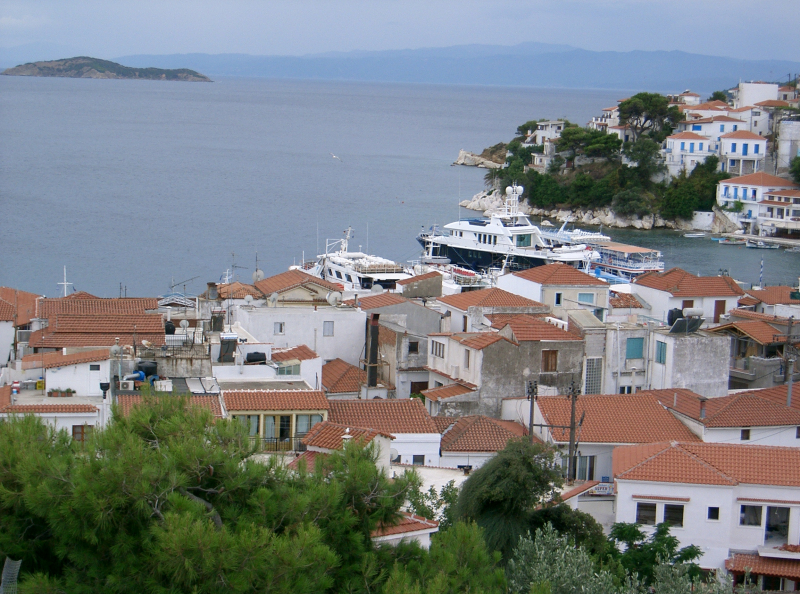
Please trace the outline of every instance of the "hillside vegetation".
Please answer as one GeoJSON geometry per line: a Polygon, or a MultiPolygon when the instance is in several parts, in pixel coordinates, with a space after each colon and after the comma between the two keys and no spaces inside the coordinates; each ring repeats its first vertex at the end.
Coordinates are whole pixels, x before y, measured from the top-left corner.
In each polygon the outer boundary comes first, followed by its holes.
{"type": "Polygon", "coordinates": [[[24,64],[2,71],[3,75],[49,77],[134,79],[202,82],[212,82],[209,78],[193,70],[187,69],[131,68],[111,61],[82,56],[73,58],[24,64]]]}

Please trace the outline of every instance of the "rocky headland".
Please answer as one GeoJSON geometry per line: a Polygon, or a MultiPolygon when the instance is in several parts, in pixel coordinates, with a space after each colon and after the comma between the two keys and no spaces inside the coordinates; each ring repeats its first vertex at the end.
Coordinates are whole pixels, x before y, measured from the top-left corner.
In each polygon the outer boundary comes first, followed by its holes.
{"type": "Polygon", "coordinates": [[[199,82],[213,82],[208,77],[189,69],[131,68],[110,61],[81,56],[67,59],[29,63],[7,69],[0,74],[14,76],[58,77],[107,79],[128,79],[161,80],[199,82]]]}
{"type": "Polygon", "coordinates": [[[503,163],[499,163],[479,155],[461,149],[457,158],[453,165],[475,166],[480,168],[495,169],[503,167],[503,163]]]}

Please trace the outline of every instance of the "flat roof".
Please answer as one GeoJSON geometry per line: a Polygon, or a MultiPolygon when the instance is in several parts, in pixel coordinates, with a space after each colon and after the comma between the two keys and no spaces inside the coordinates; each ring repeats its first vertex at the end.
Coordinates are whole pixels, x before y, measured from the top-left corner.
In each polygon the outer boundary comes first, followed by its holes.
{"type": "Polygon", "coordinates": [[[627,253],[657,253],[660,251],[651,248],[647,248],[614,242],[604,242],[596,246],[599,248],[605,248],[627,253]]]}

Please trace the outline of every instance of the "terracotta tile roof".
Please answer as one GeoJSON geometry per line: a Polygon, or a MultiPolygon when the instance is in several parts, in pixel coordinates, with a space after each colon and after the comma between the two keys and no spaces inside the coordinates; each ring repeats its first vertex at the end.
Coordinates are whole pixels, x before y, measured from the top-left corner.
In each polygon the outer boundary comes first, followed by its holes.
{"type": "Polygon", "coordinates": [[[100,298],[85,291],[75,291],[69,295],[62,298],[67,300],[72,299],[78,300],[83,299],[98,299],[100,298]]]}
{"type": "Polygon", "coordinates": [[[13,322],[15,317],[15,310],[14,306],[4,300],[0,299],[0,322],[8,321],[13,322]]]}
{"type": "Polygon", "coordinates": [[[223,390],[222,395],[225,407],[229,412],[238,411],[283,411],[306,410],[329,410],[329,403],[323,392],[319,390],[223,390]]]}
{"type": "Polygon", "coordinates": [[[569,265],[561,263],[554,263],[540,266],[513,273],[516,276],[532,282],[544,285],[569,286],[600,286],[609,287],[608,283],[601,280],[594,276],[581,271],[569,265]]]}
{"type": "Polygon", "coordinates": [[[755,103],[756,106],[763,107],[789,107],[788,102],[781,100],[766,100],[759,102],[755,103]]]}
{"type": "Polygon", "coordinates": [[[23,369],[38,369],[42,368],[47,369],[72,365],[108,360],[110,356],[108,348],[96,350],[82,351],[66,355],[64,355],[60,352],[53,352],[27,355],[22,358],[22,365],[23,369]]]}
{"type": "Polygon", "coordinates": [[[325,280],[310,275],[299,270],[291,270],[266,278],[258,282],[254,285],[260,292],[267,296],[275,292],[279,294],[300,286],[315,285],[324,291],[341,291],[340,286],[325,280]]]}
{"type": "MultiPolygon", "coordinates": [[[[579,420],[585,411],[584,423],[579,432],[579,442],[586,443],[636,444],[671,440],[692,441],[700,440],[659,402],[659,399],[672,401],[674,392],[685,392],[693,394],[690,390],[653,390],[624,395],[584,395],[577,398],[576,416],[579,420]]],[[[568,426],[570,422],[570,401],[564,396],[539,396],[538,406],[544,418],[544,422],[550,425],[568,426]]],[[[569,429],[550,429],[552,437],[556,442],[565,442],[569,440],[569,429]]]]}
{"type": "MultiPolygon", "coordinates": [[[[757,202],[757,204],[762,205],[772,206],[787,207],[787,208],[792,206],[790,202],[786,202],[774,200],[762,200],[757,202]]],[[[766,215],[769,216],[771,215],[766,215]]]]}
{"type": "Polygon", "coordinates": [[[40,296],[35,294],[7,287],[0,287],[0,299],[10,304],[16,308],[16,317],[17,315],[16,326],[22,326],[27,325],[32,319],[36,317],[37,301],[40,296]]]}
{"type": "Polygon", "coordinates": [[[778,403],[768,399],[761,398],[753,394],[739,393],[723,397],[707,399],[705,403],[706,414],[704,419],[700,419],[701,405],[701,398],[693,393],[681,392],[677,397],[670,400],[667,394],[661,401],[662,405],[672,409],[712,428],[800,425],[800,410],[786,407],[785,403],[778,403]]]}
{"type": "Polygon", "coordinates": [[[7,384],[6,386],[0,386],[0,409],[10,405],[11,404],[12,386],[7,384]]]}
{"type": "Polygon", "coordinates": [[[563,330],[548,322],[538,319],[531,319],[515,318],[508,322],[508,325],[511,329],[514,339],[519,342],[540,341],[579,341],[583,340],[579,335],[563,330]]]}
{"type": "Polygon", "coordinates": [[[329,420],[344,425],[375,429],[375,430],[396,435],[403,433],[439,433],[423,403],[417,397],[408,399],[376,400],[330,400],[329,420]]]}
{"type": "Polygon", "coordinates": [[[321,383],[327,393],[358,393],[367,380],[367,372],[338,358],[327,363],[322,366],[322,376],[321,383]]]}
{"type": "Polygon", "coordinates": [[[424,370],[431,372],[439,376],[474,390],[478,389],[478,386],[469,382],[467,382],[459,378],[453,377],[442,371],[429,366],[424,366],[424,370]]]}
{"type": "Polygon", "coordinates": [[[613,453],[613,472],[615,479],[658,482],[727,485],[752,484],[800,487],[800,448],[699,442],[681,443],[673,442],[616,448],[613,453]]]}
{"type": "Polygon", "coordinates": [[[725,184],[756,186],[766,187],[789,188],[797,187],[798,186],[787,179],[779,177],[762,172],[758,172],[721,181],[720,183],[725,184]]]}
{"type": "MultiPolygon", "coordinates": [[[[781,385],[768,388],[757,389],[738,393],[741,394],[754,395],[780,405],[786,406],[788,386],[786,385],[781,385]]],[[[791,408],[800,410],[800,397],[794,396],[796,390],[793,390],[793,395],[791,403],[791,408]]]]}
{"type": "MultiPolygon", "coordinates": [[[[359,296],[358,301],[358,307],[362,310],[369,310],[396,305],[410,301],[398,294],[394,293],[385,292],[377,295],[370,295],[363,297],[359,296]]],[[[355,299],[351,299],[343,302],[344,305],[355,306],[355,299]]]]}
{"type": "Polygon", "coordinates": [[[451,339],[467,347],[478,350],[482,350],[491,345],[501,341],[513,342],[495,332],[473,332],[471,333],[457,333],[452,335],[451,339]]]}
{"type": "Polygon", "coordinates": [[[62,314],[91,316],[104,314],[119,315],[127,315],[144,314],[148,311],[154,311],[158,309],[158,298],[99,298],[91,296],[76,297],[77,293],[64,298],[44,298],[39,301],[38,317],[51,319],[62,314]]]}
{"type": "Polygon", "coordinates": [[[526,435],[528,430],[520,424],[510,421],[500,421],[489,417],[477,415],[451,419],[455,423],[444,430],[441,441],[441,450],[449,452],[496,452],[505,448],[509,440],[526,435]]]}
{"type": "Polygon", "coordinates": [[[0,410],[1,414],[26,414],[79,413],[95,413],[99,411],[95,406],[87,404],[33,404],[29,405],[9,405],[0,410]]]}
{"type": "Polygon", "coordinates": [[[653,500],[662,501],[676,501],[689,502],[691,498],[687,497],[671,497],[655,495],[632,495],[632,499],[637,499],[653,500]]]}
{"type": "Polygon", "coordinates": [[[738,139],[747,140],[762,140],[766,142],[766,138],[745,130],[739,130],[727,133],[720,136],[720,138],[738,139]]]}
{"type": "Polygon", "coordinates": [[[434,278],[442,275],[436,271],[432,271],[421,275],[415,276],[405,279],[400,280],[395,283],[398,285],[406,285],[411,284],[418,281],[434,278]]]}
{"type": "Polygon", "coordinates": [[[112,314],[92,315],[58,314],[51,318],[48,327],[31,334],[29,345],[33,347],[51,348],[92,346],[97,347],[115,345],[115,337],[120,337],[120,344],[133,344],[134,332],[139,345],[143,339],[158,345],[165,344],[163,321],[161,314],[138,314],[126,315],[112,314]]]}
{"type": "Polygon", "coordinates": [[[691,124],[700,123],[727,122],[744,123],[744,120],[738,119],[723,115],[716,115],[714,116],[689,120],[686,121],[691,124]]]}
{"type": "Polygon", "coordinates": [[[383,325],[379,325],[379,330],[378,339],[379,345],[382,345],[391,347],[395,347],[397,343],[397,332],[383,325]]]}
{"type": "MultiPolygon", "coordinates": [[[[115,343],[115,339],[119,339],[121,345],[134,345],[134,334],[112,333],[107,334],[93,333],[48,333],[44,331],[38,331],[31,334],[29,346],[35,348],[94,347],[112,347],[115,343]]],[[[165,345],[165,334],[143,334],[137,332],[135,338],[139,349],[145,340],[157,346],[165,345]]]]}
{"type": "Polygon", "coordinates": [[[748,307],[756,305],[760,302],[759,300],[746,294],[746,296],[741,298],[737,301],[738,306],[748,307]]]}
{"type": "Polygon", "coordinates": [[[274,361],[280,362],[292,360],[297,360],[301,361],[319,358],[319,355],[305,345],[300,345],[289,349],[273,350],[271,354],[271,359],[274,361]]]}
{"type": "Polygon", "coordinates": [[[540,319],[549,315],[544,313],[530,314],[526,314],[512,313],[508,314],[504,313],[499,314],[489,314],[484,316],[490,321],[491,327],[499,330],[506,326],[510,320],[519,317],[523,319],[540,319]]]}
{"type": "Polygon", "coordinates": [[[480,307],[484,308],[501,307],[535,307],[540,308],[545,306],[535,301],[513,294],[498,288],[484,289],[440,297],[438,301],[462,311],[467,311],[469,307],[480,307]]]}
{"type": "Polygon", "coordinates": [[[783,305],[792,304],[800,304],[800,300],[791,298],[790,293],[799,290],[795,288],[787,286],[769,286],[762,289],[753,289],[747,292],[749,295],[768,305],[774,305],[779,304],[783,305]]]}
{"type": "Polygon", "coordinates": [[[693,132],[685,131],[667,137],[667,139],[680,140],[693,140],[706,141],[710,140],[706,137],[693,132]]]}
{"type": "Polygon", "coordinates": [[[731,330],[737,330],[741,333],[747,336],[759,344],[764,345],[772,344],[782,342],[780,336],[781,332],[765,321],[757,320],[750,320],[748,321],[738,321],[708,329],[711,333],[729,334],[731,330]]]}
{"type": "MultiPolygon", "coordinates": [[[[175,398],[175,396],[151,396],[147,397],[140,394],[117,394],[117,404],[122,415],[126,417],[129,416],[133,408],[149,400],[160,398],[175,398]]],[[[189,406],[196,406],[207,409],[212,413],[214,417],[219,418],[223,417],[219,396],[215,395],[191,395],[182,397],[188,398],[189,406]]]]}
{"type": "Polygon", "coordinates": [[[459,384],[451,384],[432,388],[422,391],[421,394],[431,401],[437,401],[474,392],[475,391],[459,384]]]}
{"type": "Polygon", "coordinates": [[[560,497],[561,501],[565,501],[583,493],[600,484],[600,481],[593,480],[591,481],[587,481],[584,483],[566,491],[562,492],[559,497],[560,497]]]}
{"type": "Polygon", "coordinates": [[[761,575],[775,577],[781,577],[795,581],[800,580],[800,560],[796,559],[772,558],[749,554],[734,554],[732,558],[725,560],[725,568],[729,571],[736,573],[744,573],[749,572],[753,575],[761,575]]]}
{"type": "Polygon", "coordinates": [[[329,421],[325,421],[316,424],[302,440],[305,445],[333,450],[340,449],[342,446],[344,436],[348,435],[354,440],[364,445],[370,442],[379,435],[381,435],[391,440],[396,438],[389,433],[379,431],[372,429],[368,429],[340,424],[329,421]]]}
{"type": "Polygon", "coordinates": [[[765,195],[770,196],[792,197],[792,198],[796,197],[800,197],[800,190],[775,190],[777,191],[766,192],[765,195]]]}
{"type": "MultiPolygon", "coordinates": [[[[247,295],[251,295],[255,299],[262,299],[266,296],[252,284],[245,284],[237,281],[228,284],[220,284],[216,285],[217,293],[220,299],[244,299],[247,295]]],[[[205,298],[208,298],[206,290],[205,298]]]]}
{"type": "MultiPolygon", "coordinates": [[[[788,318],[777,316],[751,311],[746,309],[734,308],[729,311],[729,313],[732,317],[756,320],[760,320],[774,324],[783,325],[788,324],[788,318]]],[[[747,298],[743,298],[738,301],[741,305],[742,300],[747,298]]],[[[760,302],[756,299],[754,305],[760,302]]]]}
{"type": "Polygon", "coordinates": [[[302,461],[305,461],[306,465],[306,470],[310,472],[314,471],[317,459],[323,460],[323,466],[325,460],[331,455],[327,453],[314,451],[305,451],[287,464],[286,468],[293,470],[298,470],[302,461]]]}
{"type": "Polygon", "coordinates": [[[633,294],[610,291],[610,296],[609,303],[612,309],[640,309],[644,307],[633,294]]]}
{"type": "Polygon", "coordinates": [[[635,284],[671,293],[674,297],[712,297],[741,296],[745,293],[730,276],[697,277],[679,268],[673,268],[662,273],[656,272],[645,273],[636,279],[635,284]]]}
{"type": "Polygon", "coordinates": [[[397,525],[381,525],[371,532],[371,537],[375,538],[426,530],[438,531],[439,521],[431,520],[405,512],[401,512],[402,517],[397,525]]]}

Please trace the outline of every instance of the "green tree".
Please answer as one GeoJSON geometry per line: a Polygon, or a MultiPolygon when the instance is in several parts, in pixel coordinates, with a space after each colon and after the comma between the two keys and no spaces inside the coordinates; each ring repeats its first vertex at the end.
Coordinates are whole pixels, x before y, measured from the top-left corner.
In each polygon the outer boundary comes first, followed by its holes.
{"type": "Polygon", "coordinates": [[[800,156],[794,158],[790,161],[790,165],[789,169],[791,176],[796,183],[800,183],[800,156]]]}
{"type": "Polygon", "coordinates": [[[634,142],[644,135],[649,135],[659,142],[672,132],[676,124],[685,117],[676,106],[670,106],[668,100],[665,96],[655,93],[641,92],[619,104],[620,125],[630,127],[634,142]]]}
{"type": "Polygon", "coordinates": [[[450,481],[437,492],[434,486],[430,486],[428,491],[421,491],[419,481],[416,477],[408,494],[409,504],[414,514],[439,521],[439,533],[444,532],[454,524],[455,507],[457,503],[459,490],[454,481],[450,481]]]}
{"type": "Polygon", "coordinates": [[[591,555],[602,558],[609,552],[609,544],[602,527],[592,516],[587,513],[573,509],[566,504],[540,508],[532,513],[529,527],[531,531],[543,530],[549,525],[562,536],[569,538],[572,543],[583,548],[591,555]]]}
{"type": "Polygon", "coordinates": [[[563,484],[560,469],[554,464],[554,450],[542,444],[533,444],[526,439],[516,439],[508,442],[505,448],[471,475],[462,485],[456,509],[456,516],[461,519],[473,520],[483,529],[487,544],[491,549],[499,551],[507,558],[521,536],[527,532],[533,513],[538,506],[552,502],[556,496],[556,489],[563,484]]]}
{"type": "Polygon", "coordinates": [[[619,160],[622,141],[617,135],[599,131],[590,131],[587,137],[585,149],[585,154],[590,157],[597,157],[604,158],[608,161],[612,161],[619,160]]]}
{"type": "Polygon", "coordinates": [[[717,90],[712,93],[710,97],[708,97],[706,101],[718,101],[727,102],[727,95],[726,91],[722,90],[717,90]]]}
{"type": "Polygon", "coordinates": [[[631,143],[626,143],[623,149],[623,153],[631,162],[635,163],[635,172],[640,184],[646,188],[650,187],[652,177],[665,171],[666,167],[661,159],[660,152],[660,144],[649,138],[641,138],[631,143]]]}
{"type": "Polygon", "coordinates": [[[563,129],[557,143],[557,150],[560,152],[569,152],[570,156],[569,158],[572,162],[572,167],[575,168],[575,160],[578,153],[585,147],[589,137],[589,132],[585,128],[573,127],[563,129]]]}
{"type": "Polygon", "coordinates": [[[652,213],[652,207],[648,195],[640,189],[632,188],[617,193],[613,198],[611,205],[612,209],[616,214],[624,216],[631,216],[636,215],[641,217],[652,213]]]}

